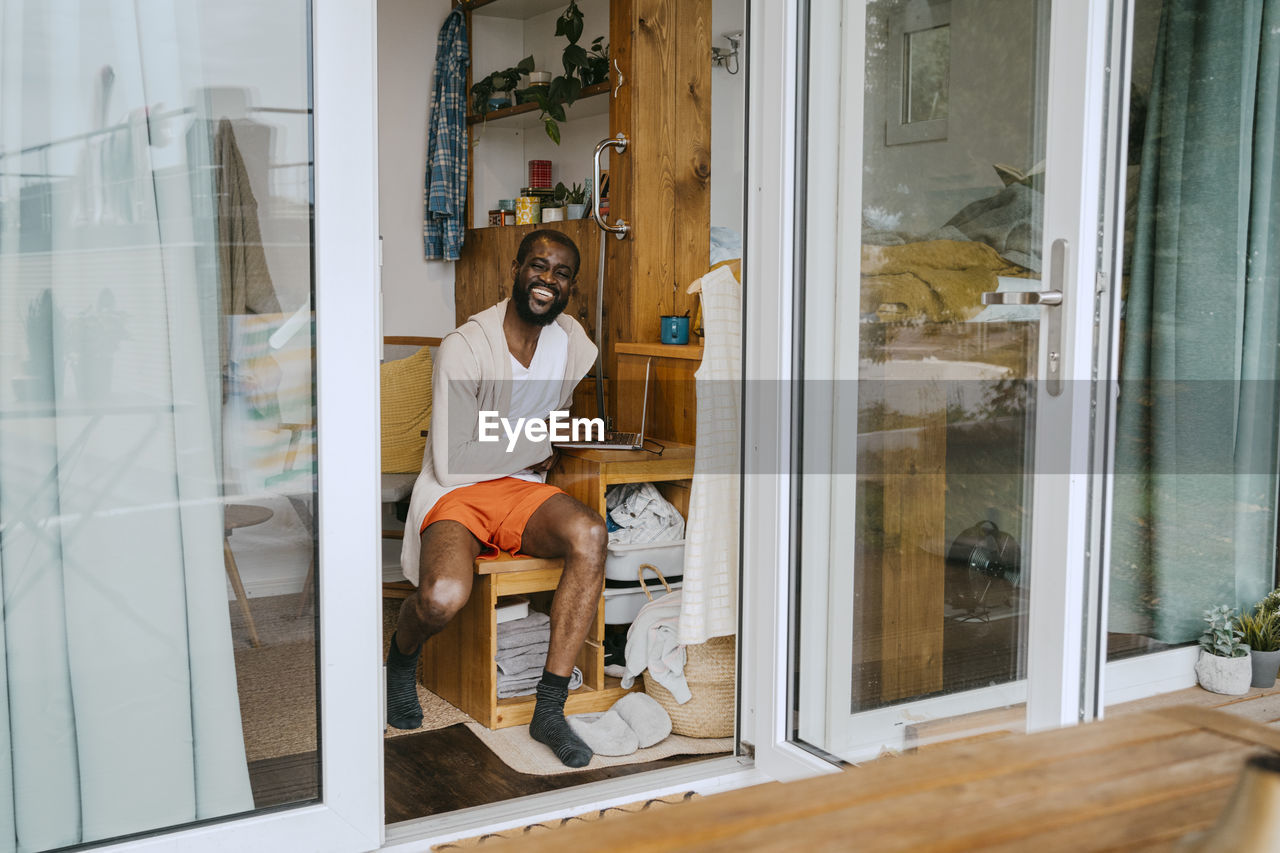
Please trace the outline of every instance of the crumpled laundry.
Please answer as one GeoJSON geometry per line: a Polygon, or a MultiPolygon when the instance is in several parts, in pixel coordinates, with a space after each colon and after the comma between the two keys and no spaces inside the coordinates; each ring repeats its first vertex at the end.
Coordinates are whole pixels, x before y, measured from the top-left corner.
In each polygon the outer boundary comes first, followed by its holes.
{"type": "Polygon", "coordinates": [[[626,655],[626,673],[621,681],[621,687],[628,688],[633,685],[636,677],[648,669],[650,675],[672,694],[678,704],[683,704],[693,698],[683,671],[686,660],[685,647],[679,643],[677,632],[681,606],[681,591],[677,590],[648,603],[639,611],[628,632],[626,655]]]}
{"type": "Polygon", "coordinates": [[[606,494],[607,517],[618,529],[609,532],[609,544],[630,544],[675,541],[685,538],[685,520],[674,506],[666,500],[652,483],[635,483],[612,486],[606,494]]]}

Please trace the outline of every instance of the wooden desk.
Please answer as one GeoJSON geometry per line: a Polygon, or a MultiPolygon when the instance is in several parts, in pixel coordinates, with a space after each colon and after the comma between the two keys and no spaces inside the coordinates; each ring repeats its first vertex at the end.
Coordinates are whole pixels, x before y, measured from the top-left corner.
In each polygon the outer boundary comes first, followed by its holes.
{"type": "Polygon", "coordinates": [[[605,493],[610,485],[652,481],[686,518],[688,513],[688,494],[693,474],[695,449],[693,445],[671,441],[646,442],[647,450],[635,451],[566,449],[550,481],[603,516],[606,510],[605,493]],[[661,453],[651,452],[660,449],[661,453]]]}
{"type": "MultiPolygon", "coordinates": [[[[451,623],[425,645],[419,672],[423,685],[493,730],[530,722],[536,699],[534,695],[497,699],[495,663],[497,635],[496,609],[501,596],[548,593],[556,589],[563,569],[561,560],[505,557],[490,561],[477,561],[471,597],[451,623]]],[[[661,455],[645,451],[564,450],[550,481],[604,516],[606,487],[619,483],[654,482],[687,515],[689,482],[693,472],[693,446],[670,444],[661,455]]],[[[566,714],[606,710],[626,693],[618,680],[604,676],[604,601],[602,596],[586,642],[576,661],[584,676],[584,685],[568,695],[566,714]]]]}
{"type": "MultiPolygon", "coordinates": [[[[698,850],[702,851],[823,850],[1035,851],[1172,850],[1180,838],[1213,825],[1224,807],[1248,756],[1280,747],[1280,730],[1226,712],[1190,706],[1177,706],[1060,730],[993,741],[946,744],[912,755],[877,760],[839,774],[786,783],[771,783],[611,820],[607,830],[610,851],[698,850]]],[[[582,824],[492,845],[493,850],[548,851],[601,848],[601,828],[582,824]]]]}

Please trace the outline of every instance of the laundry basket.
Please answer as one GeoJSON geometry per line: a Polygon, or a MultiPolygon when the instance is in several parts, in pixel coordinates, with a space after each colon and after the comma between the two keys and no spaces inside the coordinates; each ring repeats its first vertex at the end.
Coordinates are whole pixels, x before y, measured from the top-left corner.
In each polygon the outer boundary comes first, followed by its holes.
{"type": "Polygon", "coordinates": [[[645,691],[670,715],[673,733],[698,738],[715,738],[732,736],[734,727],[735,691],[735,637],[715,637],[702,644],[686,646],[686,661],[684,672],[692,697],[687,703],[679,704],[671,693],[648,674],[647,669],[644,675],[645,691]]]}
{"type": "MultiPolygon", "coordinates": [[[[684,673],[691,695],[689,702],[680,705],[673,695],[645,670],[643,675],[645,692],[655,699],[671,718],[673,733],[690,737],[705,738],[729,737],[733,734],[736,693],[735,688],[735,637],[715,637],[702,644],[685,646],[686,658],[684,673]]],[[[657,576],[668,594],[673,590],[657,566],[646,563],[639,566],[637,573],[641,589],[649,600],[653,600],[644,576],[646,568],[657,576]]]]}

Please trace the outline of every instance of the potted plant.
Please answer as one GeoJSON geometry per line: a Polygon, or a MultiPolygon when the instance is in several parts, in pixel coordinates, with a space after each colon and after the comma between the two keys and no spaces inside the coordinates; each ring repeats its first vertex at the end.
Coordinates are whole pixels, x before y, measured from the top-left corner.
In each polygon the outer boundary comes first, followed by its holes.
{"type": "Polygon", "coordinates": [[[567,187],[562,183],[558,183],[555,189],[556,198],[564,200],[566,207],[566,219],[580,219],[584,217],[587,206],[586,199],[586,191],[582,184],[574,183],[571,187],[567,187]]]}
{"type": "Polygon", "coordinates": [[[603,36],[594,39],[589,50],[577,43],[583,32],[583,14],[572,0],[557,19],[555,36],[563,36],[569,41],[561,54],[564,73],[551,80],[549,86],[533,86],[516,93],[522,101],[535,101],[539,106],[545,132],[556,144],[560,143],[559,122],[566,120],[565,107],[572,105],[578,98],[584,86],[592,85],[608,79],[609,57],[609,46],[603,42],[603,36]]]}
{"type": "Polygon", "coordinates": [[[531,73],[534,68],[534,59],[532,55],[526,57],[515,66],[491,73],[471,86],[472,112],[482,116],[491,110],[509,105],[512,101],[512,93],[516,92],[522,74],[531,73]]]}
{"type": "Polygon", "coordinates": [[[1248,691],[1252,674],[1249,649],[1241,640],[1242,634],[1235,617],[1235,610],[1226,604],[1204,611],[1204,620],[1208,626],[1199,639],[1200,653],[1195,669],[1200,686],[1212,692],[1228,695],[1240,695],[1248,691]]]}
{"type": "Polygon", "coordinates": [[[562,203],[555,200],[549,200],[543,203],[541,210],[543,222],[561,221],[565,219],[565,211],[562,203]]]}
{"type": "Polygon", "coordinates": [[[1249,646],[1252,671],[1251,686],[1269,688],[1275,685],[1280,667],[1280,615],[1276,611],[1264,612],[1260,604],[1255,614],[1242,614],[1238,620],[1243,642],[1249,646]]]}

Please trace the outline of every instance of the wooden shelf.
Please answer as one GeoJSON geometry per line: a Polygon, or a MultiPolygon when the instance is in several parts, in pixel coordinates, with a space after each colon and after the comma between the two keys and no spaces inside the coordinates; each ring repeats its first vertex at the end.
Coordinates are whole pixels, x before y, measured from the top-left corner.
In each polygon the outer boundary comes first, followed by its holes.
{"type": "Polygon", "coordinates": [[[703,344],[689,344],[681,345],[646,342],[619,342],[614,345],[615,353],[691,360],[700,362],[703,355],[703,344]]]}
{"type": "MultiPolygon", "coordinates": [[[[551,11],[562,10],[567,4],[567,0],[472,0],[468,6],[473,15],[524,20],[551,11]]],[[[459,5],[455,0],[454,5],[459,5]]]]}
{"type": "MultiPolygon", "coordinates": [[[[468,114],[466,120],[469,126],[485,123],[498,124],[505,128],[527,128],[541,125],[540,110],[537,102],[527,102],[519,105],[494,110],[482,115],[468,114]]],[[[572,105],[565,107],[567,120],[608,114],[610,98],[601,96],[610,93],[610,83],[606,81],[583,88],[579,96],[572,105]]]]}
{"type": "MultiPolygon", "coordinates": [[[[575,690],[571,691],[565,704],[566,715],[595,712],[608,710],[616,701],[629,692],[642,692],[642,683],[639,678],[630,690],[620,687],[620,679],[606,676],[604,685],[601,689],[595,690],[585,685],[575,690]]],[[[527,695],[497,700],[495,720],[498,728],[526,724],[531,720],[536,702],[536,693],[527,695]]]]}

